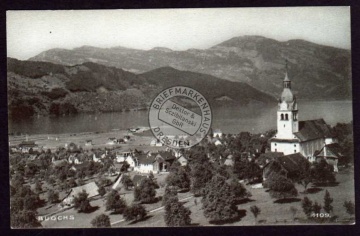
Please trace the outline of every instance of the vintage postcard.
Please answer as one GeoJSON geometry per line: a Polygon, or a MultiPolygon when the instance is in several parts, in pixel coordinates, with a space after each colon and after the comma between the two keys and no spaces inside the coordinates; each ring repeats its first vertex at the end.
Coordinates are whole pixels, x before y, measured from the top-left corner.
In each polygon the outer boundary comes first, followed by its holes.
{"type": "Polygon", "coordinates": [[[282,7],[278,8],[246,8],[107,10],[7,11],[7,71],[11,228],[54,228],[212,226],[318,225],[355,224],[354,161],[350,7],[282,7]]]}

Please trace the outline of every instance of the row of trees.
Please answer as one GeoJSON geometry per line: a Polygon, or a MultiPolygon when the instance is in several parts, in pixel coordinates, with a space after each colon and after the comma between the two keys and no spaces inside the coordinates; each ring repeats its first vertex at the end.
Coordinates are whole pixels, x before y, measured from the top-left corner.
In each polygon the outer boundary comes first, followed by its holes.
{"type": "MultiPolygon", "coordinates": [[[[127,206],[125,201],[116,190],[112,190],[107,196],[105,205],[106,207],[106,211],[110,211],[114,214],[123,214],[126,221],[138,221],[143,219],[146,217],[147,213],[145,209],[142,205],[134,202],[131,206],[127,206]]],[[[88,193],[85,191],[81,191],[74,199],[74,208],[80,213],[84,213],[89,212],[92,208],[89,201],[88,197],[88,193]]],[[[101,214],[94,218],[91,222],[93,227],[111,227],[110,219],[106,214],[101,214]]]]}
{"type": "MultiPolygon", "coordinates": [[[[324,197],[323,203],[324,205],[323,206],[316,201],[311,201],[308,197],[304,197],[302,201],[302,205],[303,211],[308,218],[312,218],[317,217],[316,213],[317,214],[321,213],[322,208],[327,214],[333,213],[333,208],[332,204],[334,199],[330,197],[330,193],[326,190],[324,197]]],[[[345,201],[343,205],[345,208],[347,213],[351,216],[355,214],[355,204],[350,201],[345,201]]],[[[334,218],[335,216],[331,217],[334,218]]]]}

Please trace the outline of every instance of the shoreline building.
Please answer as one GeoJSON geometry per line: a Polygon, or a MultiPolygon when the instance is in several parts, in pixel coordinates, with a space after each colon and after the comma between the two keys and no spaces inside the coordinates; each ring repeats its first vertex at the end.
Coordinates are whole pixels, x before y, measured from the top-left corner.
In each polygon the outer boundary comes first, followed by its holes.
{"type": "Polygon", "coordinates": [[[329,125],[322,119],[299,121],[298,117],[299,113],[297,101],[291,90],[291,81],[288,76],[287,67],[286,69],[285,78],[283,82],[283,90],[278,104],[277,117],[277,133],[270,139],[271,147],[271,152],[282,152],[286,155],[297,153],[301,154],[311,162],[316,161],[315,153],[321,150],[326,145],[336,142],[329,125]]]}

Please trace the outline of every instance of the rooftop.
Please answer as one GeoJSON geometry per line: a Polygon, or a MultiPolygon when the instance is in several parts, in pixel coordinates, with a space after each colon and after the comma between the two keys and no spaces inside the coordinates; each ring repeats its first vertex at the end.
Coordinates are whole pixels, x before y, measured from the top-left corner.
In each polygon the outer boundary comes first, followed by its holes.
{"type": "Polygon", "coordinates": [[[301,142],[322,138],[331,137],[335,136],[332,133],[330,128],[323,119],[318,119],[316,120],[299,121],[299,131],[294,133],[295,136],[299,138],[301,142]]]}

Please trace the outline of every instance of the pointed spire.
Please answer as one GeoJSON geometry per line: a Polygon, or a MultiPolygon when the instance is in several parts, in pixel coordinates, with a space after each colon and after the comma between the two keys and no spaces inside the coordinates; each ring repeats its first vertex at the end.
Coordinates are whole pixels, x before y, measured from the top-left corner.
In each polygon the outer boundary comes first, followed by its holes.
{"type": "Polygon", "coordinates": [[[285,63],[286,69],[285,77],[284,81],[290,81],[290,79],[288,77],[288,61],[289,60],[285,59],[285,63]]]}

